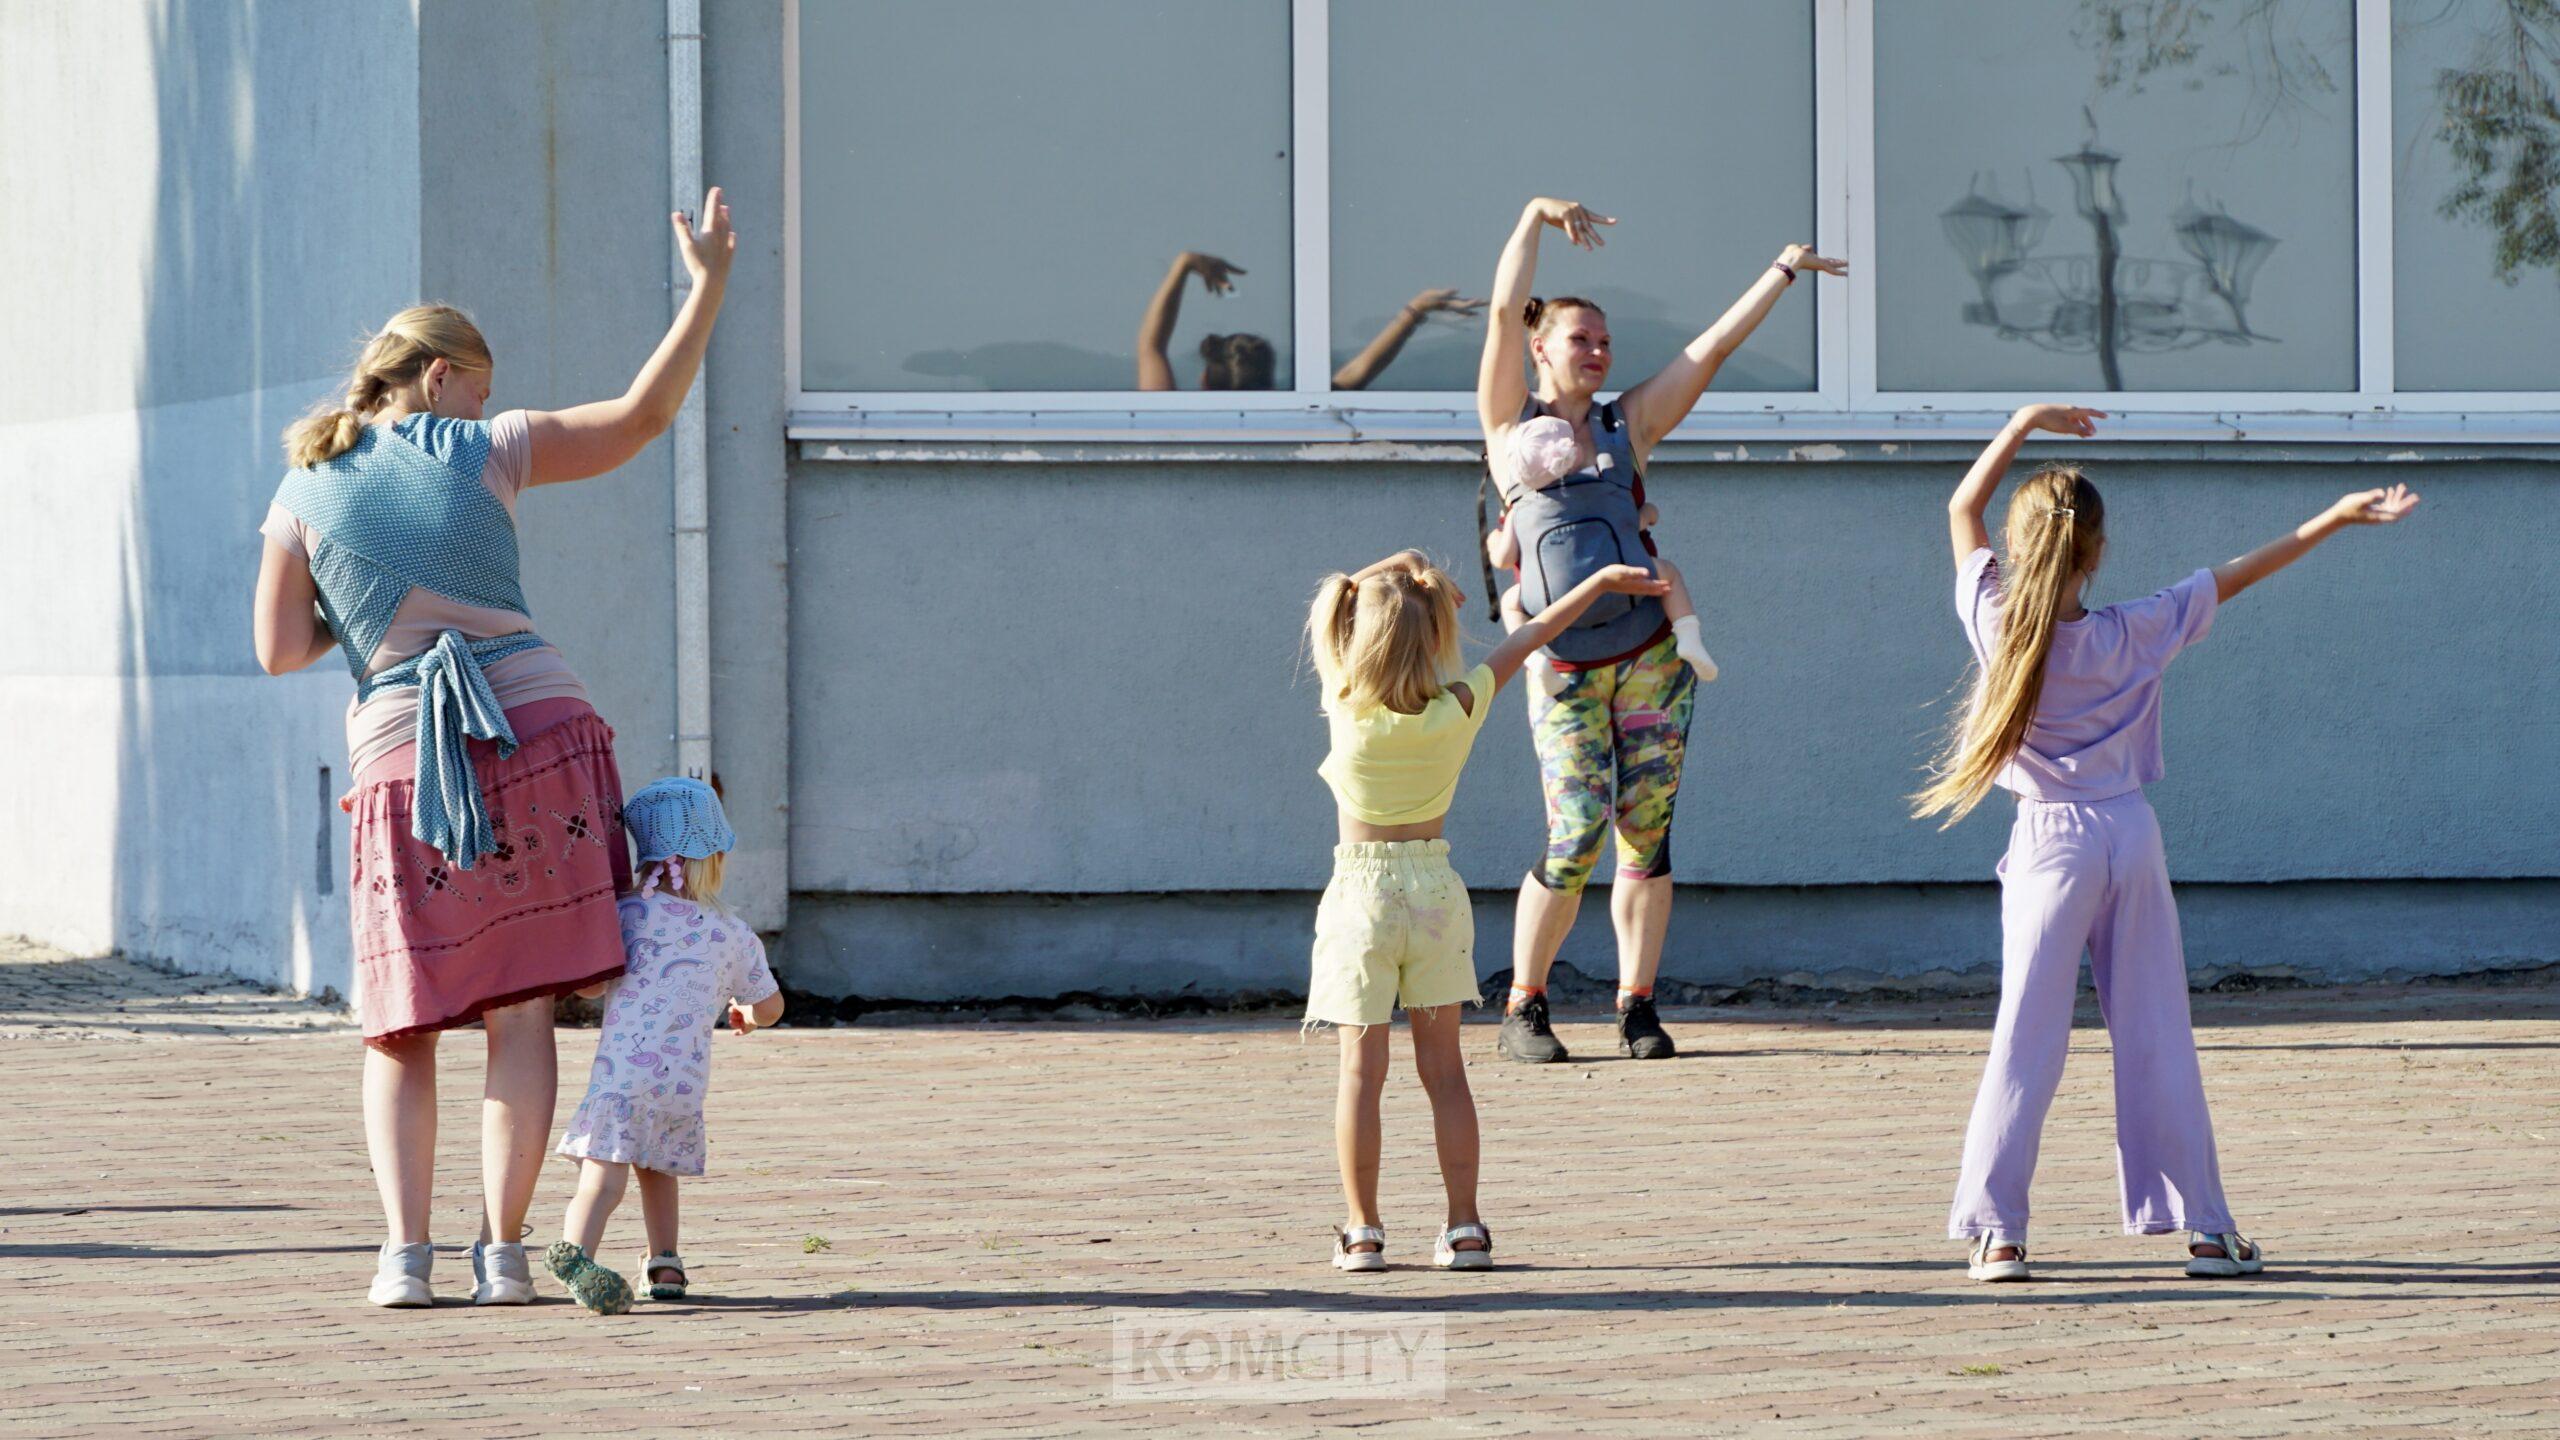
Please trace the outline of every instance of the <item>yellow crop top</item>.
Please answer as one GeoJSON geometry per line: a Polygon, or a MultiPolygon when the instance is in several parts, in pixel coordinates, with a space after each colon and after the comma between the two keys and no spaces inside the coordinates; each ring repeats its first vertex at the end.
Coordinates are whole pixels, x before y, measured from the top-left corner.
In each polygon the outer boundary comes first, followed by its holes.
{"type": "Polygon", "coordinates": [[[1458,778],[1491,705],[1496,689],[1489,665],[1479,664],[1459,681],[1468,688],[1475,709],[1470,714],[1446,688],[1419,713],[1405,714],[1377,706],[1355,715],[1328,708],[1331,750],[1318,771],[1330,786],[1341,809],[1363,823],[1382,826],[1416,824],[1439,818],[1450,808],[1458,778]]]}

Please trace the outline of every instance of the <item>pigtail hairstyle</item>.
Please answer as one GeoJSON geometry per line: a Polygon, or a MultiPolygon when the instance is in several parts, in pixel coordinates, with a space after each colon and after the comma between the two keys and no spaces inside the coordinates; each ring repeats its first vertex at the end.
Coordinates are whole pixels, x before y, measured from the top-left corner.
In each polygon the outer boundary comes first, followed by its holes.
{"type": "Polygon", "coordinates": [[[2104,508],[2097,488],[2074,467],[2049,467],[2018,485],[2003,520],[2006,561],[2000,570],[1999,631],[1987,662],[1981,668],[1965,713],[1951,729],[1932,769],[1933,781],[1913,798],[1917,817],[1945,813],[1942,829],[1962,819],[1989,793],[1999,773],[2019,751],[2037,710],[2059,615],[2100,560],[2104,534],[2104,508]]]}
{"type": "Polygon", "coordinates": [[[322,405],[287,428],[283,437],[287,463],[297,469],[320,465],[353,448],[391,390],[415,381],[438,358],[461,370],[488,371],[493,363],[482,332],[460,310],[442,304],[421,304],[397,313],[365,343],[341,403],[322,405]]]}
{"type": "Polygon", "coordinates": [[[1326,710],[1354,713],[1381,707],[1407,714],[1418,713],[1440,695],[1461,667],[1458,588],[1445,573],[1411,553],[1359,579],[1337,572],[1321,580],[1310,613],[1307,635],[1326,710]]]}

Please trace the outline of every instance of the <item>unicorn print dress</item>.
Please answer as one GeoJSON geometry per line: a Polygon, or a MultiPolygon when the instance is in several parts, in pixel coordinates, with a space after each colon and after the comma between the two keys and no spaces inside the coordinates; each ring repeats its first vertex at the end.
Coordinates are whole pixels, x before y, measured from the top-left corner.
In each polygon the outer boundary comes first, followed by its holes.
{"type": "Polygon", "coordinates": [[[703,1175],[707,1148],[704,1113],[712,1037],[730,1000],[750,1006],[779,990],[757,936],[730,914],[655,889],[620,900],[619,911],[628,967],[607,992],[604,1021],[587,1088],[557,1151],[563,1156],[627,1163],[678,1176],[703,1175]]]}

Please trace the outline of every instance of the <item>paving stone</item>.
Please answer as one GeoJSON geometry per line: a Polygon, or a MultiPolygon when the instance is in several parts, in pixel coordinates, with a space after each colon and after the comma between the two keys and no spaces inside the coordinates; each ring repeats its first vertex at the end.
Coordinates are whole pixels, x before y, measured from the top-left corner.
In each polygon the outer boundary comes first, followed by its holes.
{"type": "MultiPolygon", "coordinates": [[[[596,1320],[557,1294],[521,1310],[468,1307],[465,1245],[475,1229],[479,1034],[446,1037],[435,1308],[387,1313],[362,1303],[379,1225],[357,1114],[358,1040],[341,1011],[242,985],[0,943],[0,1310],[0,1431],[53,1435],[985,1434],[1522,1435],[2560,1435],[2560,985],[2438,985],[2195,997],[2231,1196],[2274,1258],[2262,1278],[2189,1281],[2178,1239],[2117,1233],[2106,1037],[2086,1015],[2043,1150],[2032,1285],[1976,1287],[1940,1231],[1989,1020],[1983,1001],[1668,1011],[1682,1059],[1518,1067],[1494,1059],[1489,1019],[1466,1035],[1486,1138],[1483,1192],[1501,1268],[1445,1275],[1426,1263],[1440,1211],[1427,1108],[1402,1055],[1387,1096],[1384,1194],[1392,1270],[1341,1277],[1324,1263],[1339,1203],[1329,1148],[1334,1045],[1283,1022],[1053,1023],[774,1031],[717,1041],[710,1176],[684,1188],[695,1301],[596,1320]],[[1424,1313],[1446,1326],[1445,1394],[1114,1396],[1113,1318],[1170,1310],[1207,1332],[1424,1313]]],[[[563,1031],[564,1119],[593,1048],[593,1031],[563,1031]]],[[[1611,1057],[1607,1023],[1595,1014],[1559,1026],[1579,1055],[1611,1057]]],[[[553,1233],[574,1172],[556,1165],[536,1206],[537,1235],[553,1233]]],[[[642,1247],[635,1198],[609,1231],[606,1260],[628,1264],[642,1247]]]]}

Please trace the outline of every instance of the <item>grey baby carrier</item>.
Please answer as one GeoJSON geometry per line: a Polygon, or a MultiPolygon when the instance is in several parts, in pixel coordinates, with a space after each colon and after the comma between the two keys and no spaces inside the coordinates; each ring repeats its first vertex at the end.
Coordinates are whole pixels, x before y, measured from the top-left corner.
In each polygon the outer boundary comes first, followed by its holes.
{"type": "MultiPolygon", "coordinates": [[[[1563,476],[1541,491],[1521,488],[1507,476],[1499,477],[1520,556],[1520,599],[1532,617],[1585,579],[1613,563],[1655,569],[1641,535],[1642,480],[1623,415],[1617,402],[1593,407],[1590,422],[1595,443],[1595,465],[1563,476]]],[[[1661,631],[1667,620],[1657,597],[1604,594],[1546,648],[1549,654],[1568,664],[1596,664],[1617,660],[1642,648],[1661,631]]]]}

